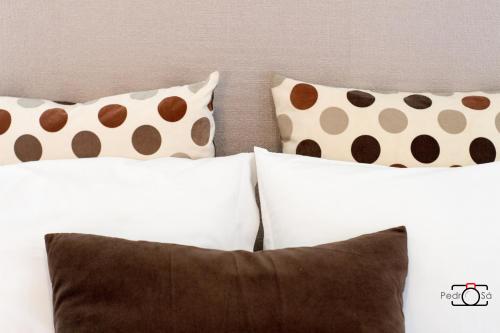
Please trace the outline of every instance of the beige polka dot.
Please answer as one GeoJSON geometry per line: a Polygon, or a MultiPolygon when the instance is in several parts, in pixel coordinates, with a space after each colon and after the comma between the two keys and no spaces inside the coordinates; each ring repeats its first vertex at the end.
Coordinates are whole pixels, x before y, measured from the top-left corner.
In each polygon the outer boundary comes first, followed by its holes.
{"type": "Polygon", "coordinates": [[[347,113],[343,110],[339,108],[335,107],[331,107],[324,110],[320,117],[320,124],[322,128],[326,133],[334,135],[339,134],[345,131],[348,126],[349,120],[347,113]]]}
{"type": "Polygon", "coordinates": [[[467,124],[467,120],[464,114],[458,111],[452,110],[444,110],[439,113],[438,118],[438,122],[442,129],[448,133],[453,134],[457,134],[463,132],[465,129],[467,124]]]}
{"type": "Polygon", "coordinates": [[[495,123],[496,127],[499,132],[500,132],[500,113],[496,116],[495,123]]]}
{"type": "Polygon", "coordinates": [[[22,98],[21,98],[17,100],[18,105],[19,105],[25,108],[34,108],[39,106],[45,103],[45,101],[40,99],[22,98]]]}
{"type": "Polygon", "coordinates": [[[151,155],[157,152],[161,146],[162,140],[161,136],[159,132],[155,127],[148,125],[144,125],[137,128],[134,132],[132,136],[132,144],[136,151],[143,155],[151,155]]]}
{"type": "Polygon", "coordinates": [[[184,153],[180,152],[176,153],[175,153],[171,155],[171,157],[182,158],[190,159],[192,158],[188,155],[184,153]]]}
{"type": "Polygon", "coordinates": [[[205,117],[198,119],[193,125],[191,131],[191,136],[194,143],[199,146],[204,146],[209,142],[211,125],[209,119],[205,117]]]}
{"type": "Polygon", "coordinates": [[[282,141],[286,141],[290,140],[293,129],[293,124],[291,119],[288,115],[284,114],[280,114],[277,119],[278,121],[278,125],[282,141]]]}
{"type": "Polygon", "coordinates": [[[35,137],[31,135],[26,134],[19,137],[16,141],[14,145],[14,151],[18,159],[23,162],[36,161],[40,160],[42,153],[42,146],[39,140],[35,137]]]}
{"type": "Polygon", "coordinates": [[[200,82],[189,85],[188,88],[191,92],[195,94],[201,89],[209,82],[205,80],[205,81],[200,82]]]}
{"type": "Polygon", "coordinates": [[[154,97],[158,92],[158,90],[151,90],[147,91],[143,91],[131,93],[130,96],[131,99],[140,100],[145,100],[154,97]]]}
{"type": "Polygon", "coordinates": [[[408,125],[408,119],[406,115],[401,111],[393,108],[389,108],[382,111],[379,115],[379,122],[382,128],[386,131],[393,134],[400,133],[406,129],[408,125]]]}
{"type": "Polygon", "coordinates": [[[279,86],[283,83],[286,78],[283,76],[278,74],[274,74],[272,78],[272,88],[275,88],[279,86]]]}
{"type": "Polygon", "coordinates": [[[100,154],[101,148],[101,143],[97,135],[90,131],[82,131],[77,133],[72,140],[72,149],[75,155],[80,158],[89,158],[96,157],[100,154]]]}

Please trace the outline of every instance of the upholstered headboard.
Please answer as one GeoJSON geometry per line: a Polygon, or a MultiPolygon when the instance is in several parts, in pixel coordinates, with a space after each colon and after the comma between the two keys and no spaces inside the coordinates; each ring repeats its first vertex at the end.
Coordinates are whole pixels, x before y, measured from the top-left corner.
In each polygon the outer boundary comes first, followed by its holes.
{"type": "Polygon", "coordinates": [[[211,70],[220,69],[222,82],[216,94],[217,124],[216,142],[219,156],[251,150],[254,144],[278,151],[279,144],[270,91],[272,72],[325,84],[384,90],[500,90],[500,49],[499,28],[500,12],[497,1],[436,0],[347,0],[343,1],[329,0],[299,1],[291,0],[170,0],[59,0],[43,1],[21,0],[1,0],[0,8],[0,95],[49,98],[55,100],[82,101],[116,93],[168,86],[202,80],[211,70]]]}

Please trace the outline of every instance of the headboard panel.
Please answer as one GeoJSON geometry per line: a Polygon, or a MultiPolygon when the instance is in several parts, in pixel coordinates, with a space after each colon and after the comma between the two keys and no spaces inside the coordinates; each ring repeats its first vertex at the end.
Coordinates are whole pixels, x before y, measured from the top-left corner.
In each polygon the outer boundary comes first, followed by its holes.
{"type": "Polygon", "coordinates": [[[40,97],[58,100],[82,101],[121,92],[154,88],[202,80],[211,70],[220,69],[222,82],[216,94],[217,140],[218,156],[251,150],[254,144],[278,151],[279,144],[270,91],[272,73],[276,72],[300,79],[333,85],[386,90],[429,90],[440,91],[463,90],[500,90],[500,10],[496,1],[434,0],[350,0],[342,1],[326,0],[306,1],[284,0],[194,0],[172,1],[148,0],[53,0],[49,1],[3,0],[0,4],[0,95],[40,97]]]}

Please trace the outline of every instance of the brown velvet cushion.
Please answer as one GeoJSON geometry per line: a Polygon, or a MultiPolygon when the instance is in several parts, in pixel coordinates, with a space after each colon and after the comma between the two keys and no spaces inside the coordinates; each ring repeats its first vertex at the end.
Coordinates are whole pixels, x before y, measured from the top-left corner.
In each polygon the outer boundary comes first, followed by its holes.
{"type": "Polygon", "coordinates": [[[80,234],[49,234],[46,238],[50,274],[54,290],[55,326],[57,332],[247,332],[404,332],[404,318],[402,310],[402,296],[407,270],[406,229],[401,227],[340,242],[308,248],[295,248],[254,253],[238,251],[228,252],[176,245],[134,241],[80,234]]]}

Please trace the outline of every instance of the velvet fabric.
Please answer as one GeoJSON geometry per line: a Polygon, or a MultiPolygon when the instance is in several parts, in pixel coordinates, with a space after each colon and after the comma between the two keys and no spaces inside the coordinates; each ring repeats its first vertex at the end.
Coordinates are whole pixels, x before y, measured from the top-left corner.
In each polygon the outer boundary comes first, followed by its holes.
{"type": "Polygon", "coordinates": [[[404,318],[402,310],[402,297],[408,265],[406,231],[404,226],[347,240],[318,246],[258,252],[210,250],[186,246],[127,240],[82,234],[46,234],[46,244],[50,274],[53,286],[55,328],[57,333],[76,332],[304,332],[389,332],[393,333],[404,332],[404,318]]]}

